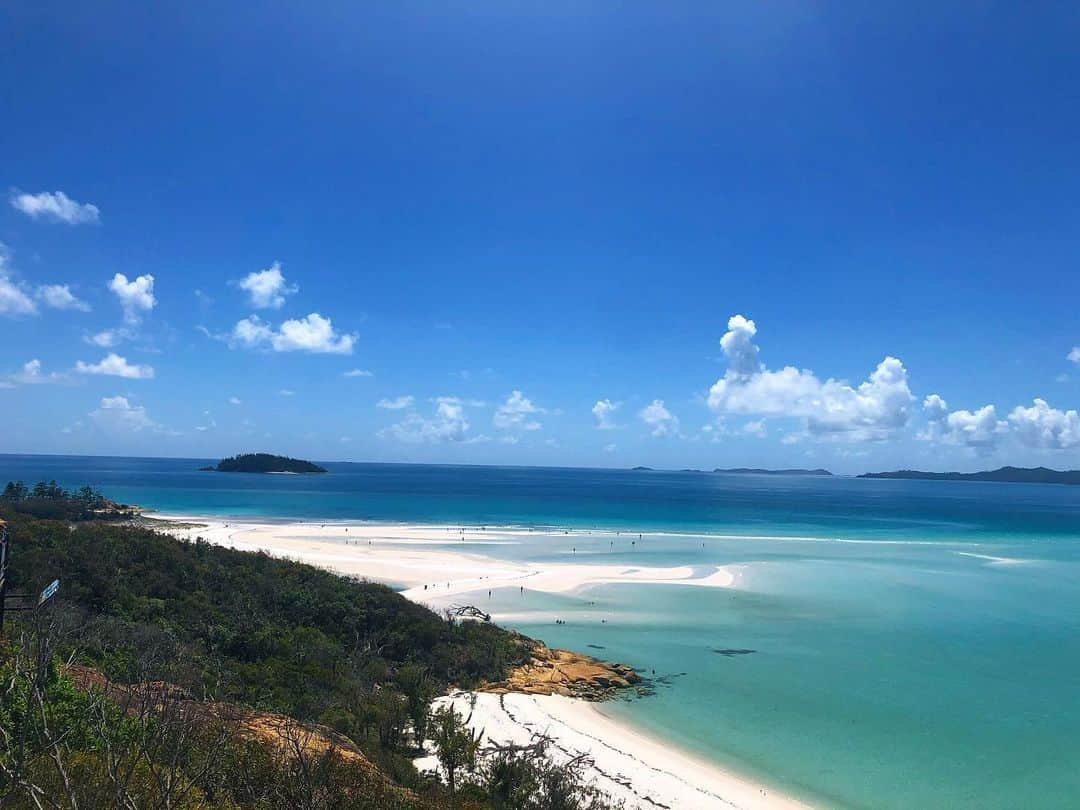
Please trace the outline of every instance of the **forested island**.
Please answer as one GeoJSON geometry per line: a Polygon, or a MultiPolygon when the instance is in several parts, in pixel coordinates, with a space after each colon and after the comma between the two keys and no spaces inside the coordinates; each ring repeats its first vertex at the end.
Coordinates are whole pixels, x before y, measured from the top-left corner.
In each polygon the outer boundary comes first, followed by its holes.
{"type": "Polygon", "coordinates": [[[93,515],[108,500],[92,490],[65,491],[46,484],[28,489],[12,483],[0,500],[0,521],[6,521],[13,549],[7,572],[9,592],[35,593],[55,578],[63,584],[57,597],[35,612],[10,614],[0,636],[0,723],[0,803],[15,810],[48,807],[139,807],[363,810],[512,809],[531,810],[605,810],[613,805],[582,780],[580,762],[558,764],[547,756],[544,743],[481,756],[480,739],[451,708],[431,709],[432,699],[450,689],[497,683],[508,689],[548,650],[534,640],[488,623],[438,615],[384,586],[348,578],[299,562],[209,544],[199,539],[189,543],[133,523],[102,522],[93,515]],[[443,777],[420,774],[412,763],[426,744],[441,764],[443,777]],[[43,519],[17,507],[31,500],[52,501],[57,519],[43,519]]]}
{"type": "Polygon", "coordinates": [[[995,470],[970,473],[950,472],[930,472],[911,470],[900,470],[888,472],[864,473],[858,478],[875,479],[934,480],[1030,483],[1047,483],[1076,485],[1080,484],[1080,470],[1058,471],[1044,467],[1022,468],[1011,466],[1005,466],[995,470]]]}
{"type": "Polygon", "coordinates": [[[253,453],[251,454],[239,454],[235,456],[223,459],[215,466],[200,468],[205,471],[259,473],[277,473],[306,474],[327,473],[326,469],[309,461],[283,456],[264,453],[253,453]]]}

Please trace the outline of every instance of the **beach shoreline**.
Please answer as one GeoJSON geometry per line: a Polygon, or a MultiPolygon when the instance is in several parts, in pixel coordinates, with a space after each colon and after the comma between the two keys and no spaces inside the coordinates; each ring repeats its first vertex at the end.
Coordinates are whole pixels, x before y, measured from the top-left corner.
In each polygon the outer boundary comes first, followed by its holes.
{"type": "MultiPolygon", "coordinates": [[[[658,567],[579,563],[508,561],[453,549],[461,544],[494,546],[516,542],[521,529],[404,524],[326,522],[281,522],[155,513],[158,529],[184,540],[199,538],[218,545],[306,562],[345,575],[390,584],[411,600],[439,612],[464,595],[509,587],[552,594],[569,593],[590,585],[620,583],[728,588],[737,584],[738,572],[733,566],[703,572],[688,566],[658,567]]],[[[758,781],[733,773],[604,713],[603,704],[558,696],[464,692],[438,699],[454,705],[490,742],[527,744],[544,735],[558,757],[587,756],[586,779],[630,808],[753,808],[757,810],[787,810],[810,806],[758,781]]],[[[430,767],[431,763],[422,759],[417,766],[430,767]]]]}

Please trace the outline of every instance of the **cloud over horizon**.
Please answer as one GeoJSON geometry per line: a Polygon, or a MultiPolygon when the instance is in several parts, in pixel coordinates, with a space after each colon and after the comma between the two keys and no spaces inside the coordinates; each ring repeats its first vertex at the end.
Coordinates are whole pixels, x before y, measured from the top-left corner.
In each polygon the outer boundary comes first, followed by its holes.
{"type": "Polygon", "coordinates": [[[755,322],[737,314],[729,318],[727,331],[719,341],[729,367],[724,375],[711,386],[707,400],[709,407],[716,412],[756,416],[776,416],[802,419],[807,435],[850,440],[881,440],[908,424],[913,395],[909,387],[907,371],[899,359],[887,355],[865,381],[856,386],[831,378],[821,380],[812,371],[788,366],[772,371],[759,361],[759,348],[753,341],[758,331],[755,322]]]}

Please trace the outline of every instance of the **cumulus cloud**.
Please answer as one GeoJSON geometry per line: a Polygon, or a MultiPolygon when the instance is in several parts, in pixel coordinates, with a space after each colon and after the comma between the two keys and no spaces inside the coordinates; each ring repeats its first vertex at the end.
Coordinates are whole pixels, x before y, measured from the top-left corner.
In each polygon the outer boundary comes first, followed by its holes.
{"type": "Polygon", "coordinates": [[[944,444],[967,447],[979,453],[989,453],[996,448],[1000,439],[1008,430],[1008,423],[998,419],[995,407],[988,404],[974,411],[964,410],[949,411],[946,401],[937,394],[930,394],[922,404],[928,420],[926,429],[918,434],[918,438],[944,444]]]}
{"type": "Polygon", "coordinates": [[[591,410],[596,420],[596,428],[602,430],[608,430],[618,428],[613,419],[615,413],[622,404],[619,402],[613,402],[609,399],[605,398],[597,401],[591,410]]]}
{"type": "Polygon", "coordinates": [[[389,410],[401,410],[412,406],[415,398],[411,395],[404,395],[393,398],[385,398],[381,399],[376,403],[376,407],[389,410]]]}
{"type": "Polygon", "coordinates": [[[103,348],[111,348],[116,346],[123,341],[131,337],[131,333],[125,329],[105,329],[100,332],[84,336],[83,339],[86,343],[103,348]]]}
{"type": "Polygon", "coordinates": [[[143,313],[151,311],[157,303],[154,293],[154,276],[150,274],[144,274],[130,281],[124,273],[116,273],[108,285],[109,290],[117,297],[123,310],[125,321],[130,324],[136,324],[140,322],[143,313]]]}
{"type": "Polygon", "coordinates": [[[354,368],[342,373],[342,376],[349,378],[369,378],[374,376],[373,372],[365,369],[354,368]]]}
{"type": "Polygon", "coordinates": [[[235,396],[233,396],[228,399],[230,405],[238,406],[242,404],[242,400],[235,396]]]}
{"type": "Polygon", "coordinates": [[[282,272],[280,263],[275,261],[269,269],[250,273],[236,284],[239,288],[247,292],[251,306],[257,309],[279,309],[284,305],[286,296],[294,294],[300,289],[297,284],[288,284],[282,272]]]}
{"type": "Polygon", "coordinates": [[[131,431],[136,432],[146,429],[155,429],[159,427],[149,416],[145,407],[131,404],[127,398],[123,396],[101,398],[99,408],[89,413],[89,417],[101,428],[115,432],[131,431]]]}
{"type": "Polygon", "coordinates": [[[24,286],[11,278],[8,267],[10,259],[10,253],[5,245],[0,241],[0,314],[9,316],[32,315],[37,314],[37,306],[24,286]]]}
{"type": "Polygon", "coordinates": [[[743,433],[761,438],[767,436],[766,421],[764,418],[750,421],[744,423],[741,429],[743,433]]]}
{"type": "Polygon", "coordinates": [[[148,365],[131,364],[123,357],[115,353],[110,353],[97,364],[90,364],[79,360],[76,365],[76,371],[81,374],[115,376],[130,379],[152,379],[154,375],[154,369],[148,365]]]}
{"type": "Polygon", "coordinates": [[[32,315],[37,313],[36,305],[30,296],[25,292],[24,288],[13,280],[3,272],[3,266],[0,262],[0,314],[11,316],[32,315]]]}
{"type": "Polygon", "coordinates": [[[470,426],[464,411],[464,404],[458,397],[444,396],[435,400],[436,406],[434,414],[430,417],[425,417],[415,412],[408,414],[404,420],[378,432],[380,438],[391,438],[410,443],[426,443],[459,442],[467,441],[467,432],[470,426]]]}
{"type": "Polygon", "coordinates": [[[768,370],[758,359],[758,347],[752,342],[757,330],[755,322],[737,314],[728,320],[728,330],[721,339],[721,346],[728,363],[727,373],[710,388],[708,406],[717,412],[761,416],[784,416],[804,419],[807,434],[855,439],[881,439],[908,423],[913,397],[909,388],[907,372],[900,360],[886,356],[866,380],[857,386],[831,378],[822,381],[812,371],[788,366],[778,370],[768,370]]]}
{"type": "Polygon", "coordinates": [[[35,358],[25,363],[19,372],[9,375],[8,380],[11,383],[26,385],[60,383],[67,379],[65,375],[55,372],[43,373],[41,361],[35,358]]]}
{"type": "Polygon", "coordinates": [[[60,191],[33,194],[14,191],[10,201],[12,206],[33,219],[39,219],[72,225],[94,223],[99,221],[99,209],[92,204],[76,202],[60,191]]]}
{"type": "Polygon", "coordinates": [[[656,399],[638,413],[638,417],[651,429],[651,435],[657,437],[676,436],[680,434],[678,418],[667,409],[663,400],[656,399]]]}
{"type": "Polygon", "coordinates": [[[1067,355],[1067,359],[1072,362],[1076,364],[1080,365],[1080,346],[1074,346],[1067,355]]]}
{"type": "Polygon", "coordinates": [[[88,312],[92,309],[89,304],[75,296],[67,284],[49,284],[38,287],[36,294],[38,299],[50,308],[60,310],[74,310],[88,312]]]}
{"type": "Polygon", "coordinates": [[[542,425],[535,417],[540,414],[547,413],[545,409],[537,406],[519,390],[514,389],[502,404],[498,406],[494,414],[493,423],[496,428],[502,430],[518,430],[533,431],[541,429],[542,425]]]}
{"type": "Polygon", "coordinates": [[[285,320],[277,330],[256,315],[240,320],[226,338],[231,347],[252,348],[267,347],[277,352],[302,351],[312,353],[337,354],[351,354],[355,343],[358,338],[356,334],[340,334],[335,331],[329,318],[324,318],[318,313],[310,313],[306,318],[285,320]]]}
{"type": "Polygon", "coordinates": [[[1043,399],[1037,397],[1030,408],[1018,406],[1009,415],[1008,419],[1020,441],[1030,447],[1044,449],[1068,449],[1080,445],[1080,414],[1075,410],[1064,411],[1053,408],[1043,399]]]}

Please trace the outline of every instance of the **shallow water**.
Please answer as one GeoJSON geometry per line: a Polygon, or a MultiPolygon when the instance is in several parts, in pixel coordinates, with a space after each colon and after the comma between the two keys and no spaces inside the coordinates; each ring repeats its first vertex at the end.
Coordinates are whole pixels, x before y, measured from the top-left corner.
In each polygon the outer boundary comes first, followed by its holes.
{"type": "Polygon", "coordinates": [[[461,544],[461,550],[505,559],[591,562],[641,566],[736,566],[739,587],[728,589],[639,585],[597,585],[569,595],[521,594],[516,587],[477,595],[498,617],[549,642],[657,671],[658,689],[651,698],[610,704],[606,710],[715,761],[762,777],[775,786],[833,805],[860,807],[1076,807],[1080,786],[1080,624],[1080,487],[714,475],[612,471],[334,464],[326,477],[254,476],[194,472],[201,461],[0,456],[0,478],[54,478],[66,485],[95,484],[110,496],[168,511],[293,518],[532,526],[512,545],[461,544]]]}

